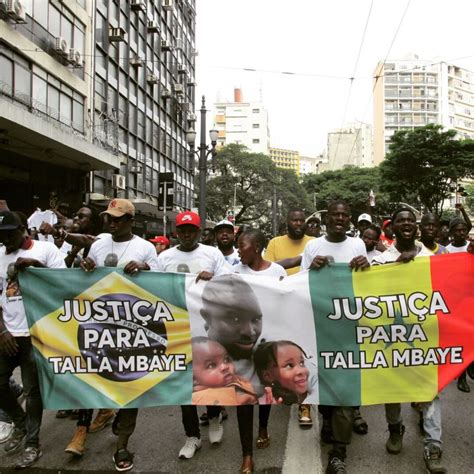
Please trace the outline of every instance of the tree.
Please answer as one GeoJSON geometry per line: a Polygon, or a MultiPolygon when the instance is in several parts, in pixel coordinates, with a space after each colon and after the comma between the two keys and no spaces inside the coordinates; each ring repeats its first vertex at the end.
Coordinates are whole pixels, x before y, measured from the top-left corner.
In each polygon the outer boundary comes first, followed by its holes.
{"type": "Polygon", "coordinates": [[[360,213],[370,212],[369,198],[369,194],[372,189],[376,196],[376,213],[380,215],[384,215],[388,212],[389,204],[389,200],[380,182],[379,168],[370,168],[348,167],[343,169],[334,171],[326,171],[319,174],[312,174],[306,175],[303,179],[303,185],[309,195],[313,197],[313,208],[316,200],[316,210],[327,209],[327,204],[331,201],[337,199],[342,199],[350,204],[354,220],[360,213]]]}
{"type": "Polygon", "coordinates": [[[390,196],[393,201],[408,201],[414,197],[429,211],[441,216],[443,211],[443,201],[450,196],[452,185],[462,178],[472,177],[474,173],[474,140],[459,140],[455,138],[456,134],[454,130],[443,131],[441,125],[428,125],[410,130],[402,130],[395,133],[391,139],[388,152],[384,161],[380,164],[381,176],[385,190],[390,196]]]}
{"type": "Polygon", "coordinates": [[[225,217],[230,210],[234,208],[234,199],[236,212],[235,221],[241,223],[262,222],[262,216],[267,216],[263,221],[271,222],[271,209],[268,204],[273,198],[276,192],[277,199],[281,199],[283,205],[280,214],[284,215],[289,207],[296,206],[305,207],[308,202],[306,192],[299,183],[294,171],[277,169],[270,157],[264,154],[248,152],[242,145],[230,144],[219,150],[215,160],[215,175],[207,181],[207,212],[210,219],[216,221],[220,220],[225,217]]]}
{"type": "Polygon", "coordinates": [[[466,198],[466,209],[470,211],[472,213],[474,213],[474,182],[469,184],[465,186],[465,191],[467,195],[466,198]]]}

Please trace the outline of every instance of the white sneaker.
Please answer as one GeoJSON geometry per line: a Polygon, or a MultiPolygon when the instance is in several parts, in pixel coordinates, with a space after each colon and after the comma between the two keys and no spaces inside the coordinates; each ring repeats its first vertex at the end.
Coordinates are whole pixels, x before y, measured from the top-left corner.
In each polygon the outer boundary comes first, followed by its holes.
{"type": "Polygon", "coordinates": [[[190,459],[195,455],[196,451],[200,449],[202,444],[200,439],[196,437],[187,437],[186,440],[185,444],[181,449],[179,453],[179,458],[182,459],[190,459]]]}
{"type": "Polygon", "coordinates": [[[209,419],[209,440],[211,444],[217,444],[221,442],[223,435],[224,430],[222,423],[222,416],[220,413],[219,416],[209,419]]]}
{"type": "Polygon", "coordinates": [[[0,444],[5,442],[8,440],[14,429],[14,423],[0,422],[0,444]]]}

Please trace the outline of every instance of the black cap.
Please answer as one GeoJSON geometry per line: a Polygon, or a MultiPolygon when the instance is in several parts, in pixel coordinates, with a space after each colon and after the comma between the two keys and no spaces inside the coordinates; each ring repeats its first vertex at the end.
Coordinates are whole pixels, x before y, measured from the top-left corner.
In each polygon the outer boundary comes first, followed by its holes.
{"type": "Polygon", "coordinates": [[[23,225],[19,217],[16,213],[9,211],[2,211],[0,214],[0,231],[14,230],[23,225]]]}

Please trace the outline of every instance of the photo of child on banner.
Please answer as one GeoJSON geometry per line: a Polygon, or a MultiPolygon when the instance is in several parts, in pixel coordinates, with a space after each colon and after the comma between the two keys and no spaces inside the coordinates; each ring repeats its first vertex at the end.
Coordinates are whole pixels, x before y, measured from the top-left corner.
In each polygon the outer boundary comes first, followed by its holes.
{"type": "MultiPolygon", "coordinates": [[[[272,280],[274,291],[271,298],[265,298],[265,288],[269,287],[265,278],[248,276],[244,278],[237,274],[229,274],[216,277],[204,284],[199,295],[199,285],[192,286],[188,289],[196,297],[187,299],[193,301],[189,309],[191,328],[193,338],[193,403],[231,405],[254,403],[267,404],[294,403],[299,400],[314,404],[317,400],[318,389],[317,385],[316,342],[313,331],[311,335],[302,328],[313,326],[312,314],[304,308],[311,308],[309,302],[300,297],[298,302],[290,300],[284,284],[272,280]],[[220,383],[212,382],[202,383],[204,371],[220,371],[220,383]],[[223,402],[225,388],[232,394],[223,402]],[[194,307],[199,300],[200,305],[196,311],[194,307]],[[298,315],[298,325],[293,319],[298,315]]],[[[292,281],[296,282],[298,277],[293,277],[292,281]]]]}

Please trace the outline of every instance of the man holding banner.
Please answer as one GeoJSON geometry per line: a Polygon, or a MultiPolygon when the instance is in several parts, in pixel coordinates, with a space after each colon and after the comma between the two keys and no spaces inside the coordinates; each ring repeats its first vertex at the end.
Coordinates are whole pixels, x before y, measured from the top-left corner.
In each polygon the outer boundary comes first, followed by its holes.
{"type": "MultiPolygon", "coordinates": [[[[132,228],[135,212],[135,208],[129,200],[123,199],[114,199],[109,204],[107,210],[103,212],[110,235],[103,234],[102,238],[93,243],[87,257],[81,261],[81,268],[87,272],[92,272],[96,267],[105,266],[122,267],[125,274],[134,275],[143,270],[156,270],[158,266],[156,252],[153,244],[133,234],[132,228]]],[[[127,450],[128,440],[134,431],[138,414],[138,408],[120,409],[115,422],[118,437],[116,450],[113,459],[117,471],[127,471],[133,469],[133,454],[127,450]]],[[[76,446],[83,452],[88,427],[79,426],[74,437],[76,446]]]]}
{"type": "MultiPolygon", "coordinates": [[[[327,223],[327,235],[310,241],[305,247],[300,270],[314,269],[319,270],[333,262],[348,263],[351,269],[355,271],[365,269],[370,267],[365,246],[361,239],[347,236],[346,232],[349,228],[351,215],[349,205],[343,201],[334,201],[328,205],[327,223]]],[[[322,435],[331,438],[329,433],[332,427],[333,448],[330,452],[326,473],[341,473],[345,472],[346,445],[351,441],[355,409],[351,407],[338,407],[320,406],[320,411],[323,416],[323,430],[322,435]]]]}
{"type": "MultiPolygon", "coordinates": [[[[422,243],[415,241],[417,230],[416,217],[410,209],[400,208],[392,215],[392,228],[396,238],[395,243],[379,256],[375,257],[372,265],[377,265],[395,262],[408,262],[418,257],[433,256],[433,252],[422,243]]],[[[425,435],[424,460],[429,473],[445,473],[446,471],[441,462],[442,450],[441,431],[441,409],[439,397],[437,395],[432,402],[422,403],[423,415],[423,427],[425,435]]],[[[397,403],[385,404],[385,410],[390,436],[386,444],[387,451],[392,454],[400,454],[402,447],[402,440],[405,430],[401,415],[401,404],[397,403]]],[[[424,223],[428,220],[429,216],[425,215],[420,222],[424,223]]]]}
{"type": "Polygon", "coordinates": [[[36,364],[34,359],[33,348],[23,303],[21,288],[18,281],[18,272],[30,267],[65,268],[64,256],[55,245],[49,242],[32,240],[17,214],[10,211],[2,211],[0,215],[0,242],[5,246],[5,252],[0,255],[0,280],[2,284],[0,311],[0,408],[5,411],[14,423],[15,427],[3,450],[8,454],[12,454],[20,450],[24,440],[25,446],[23,454],[15,464],[15,468],[22,469],[31,466],[42,456],[39,443],[39,436],[43,410],[36,364]],[[9,382],[14,369],[20,365],[26,400],[26,414],[18,403],[16,396],[11,389],[9,382]]]}

